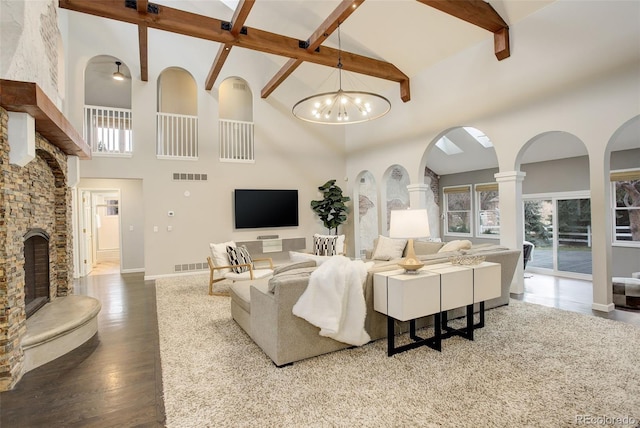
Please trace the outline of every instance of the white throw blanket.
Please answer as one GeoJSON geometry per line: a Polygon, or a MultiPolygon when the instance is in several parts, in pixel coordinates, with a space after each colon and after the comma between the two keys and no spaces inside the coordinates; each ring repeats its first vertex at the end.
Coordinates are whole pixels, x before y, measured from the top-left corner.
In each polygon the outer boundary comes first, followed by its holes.
{"type": "Polygon", "coordinates": [[[364,263],[360,260],[352,261],[348,258],[343,256],[334,256],[322,264],[311,274],[308,286],[293,308],[293,314],[306,320],[312,324],[320,328],[320,335],[328,337],[338,341],[358,346],[364,345],[370,341],[370,337],[364,327],[366,312],[366,306],[363,289],[363,284],[366,278],[367,270],[364,263]]]}

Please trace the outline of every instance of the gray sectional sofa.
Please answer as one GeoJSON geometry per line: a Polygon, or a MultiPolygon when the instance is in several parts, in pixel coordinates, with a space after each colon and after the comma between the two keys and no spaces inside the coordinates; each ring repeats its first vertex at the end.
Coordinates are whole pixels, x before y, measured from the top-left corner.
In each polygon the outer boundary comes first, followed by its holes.
{"type": "MultiPolygon", "coordinates": [[[[232,317],[277,366],[285,365],[293,362],[350,347],[351,345],[320,336],[318,328],[291,313],[293,307],[306,288],[311,274],[315,268],[316,261],[290,263],[275,269],[273,277],[234,283],[230,288],[232,317]]],[[[521,251],[494,245],[481,245],[470,249],[466,253],[486,256],[486,261],[501,263],[501,297],[486,301],[486,309],[508,304],[510,286],[521,251]]],[[[398,269],[397,260],[378,261],[368,270],[366,279],[363,285],[367,311],[365,328],[373,341],[386,337],[387,329],[386,316],[373,309],[373,275],[377,272],[398,269]]],[[[416,245],[416,252],[425,264],[444,263],[454,252],[434,253],[434,245],[428,245],[427,254],[420,254],[421,247],[416,245]]],[[[449,312],[449,319],[464,315],[463,308],[449,312]]],[[[426,325],[432,321],[430,316],[419,321],[419,325],[426,325]]],[[[408,323],[402,323],[395,331],[406,331],[408,323]]]]}

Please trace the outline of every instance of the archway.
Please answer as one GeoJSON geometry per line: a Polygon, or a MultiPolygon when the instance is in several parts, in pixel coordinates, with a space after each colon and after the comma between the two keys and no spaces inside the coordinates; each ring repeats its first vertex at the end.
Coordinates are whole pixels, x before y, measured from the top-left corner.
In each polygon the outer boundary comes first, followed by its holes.
{"type": "Polygon", "coordinates": [[[230,162],[255,162],[254,143],[253,102],[252,92],[249,85],[244,79],[237,77],[229,77],[222,82],[219,89],[219,126],[220,160],[230,162]]]}
{"type": "Polygon", "coordinates": [[[498,162],[493,144],[488,136],[477,128],[465,126],[446,129],[430,142],[424,152],[420,165],[420,173],[427,188],[425,197],[430,220],[430,227],[432,231],[432,238],[457,239],[471,239],[478,243],[494,243],[499,237],[499,199],[494,175],[498,170],[498,162]],[[483,232],[489,230],[485,222],[491,217],[491,230],[498,232],[489,234],[483,232]],[[482,201],[492,201],[491,209],[484,209],[482,201]],[[432,200],[429,190],[433,192],[432,200]],[[493,192],[486,197],[487,192],[493,192]],[[493,215],[487,216],[490,211],[493,215]]]}
{"type": "Polygon", "coordinates": [[[184,69],[176,67],[171,67],[162,71],[158,80],[157,146],[156,151],[158,158],[167,158],[198,159],[198,122],[197,85],[192,75],[184,69]]]}
{"type": "Polygon", "coordinates": [[[629,277],[638,270],[638,261],[640,257],[640,114],[627,121],[619,127],[608,142],[607,148],[610,176],[612,201],[611,205],[612,227],[611,235],[612,239],[612,267],[611,272],[614,277],[629,277]]]}
{"type": "Polygon", "coordinates": [[[93,154],[97,156],[105,155],[112,156],[116,155],[131,156],[133,149],[132,120],[131,100],[132,96],[130,71],[126,64],[111,55],[99,55],[91,59],[85,68],[84,106],[84,137],[87,143],[91,146],[93,154]]]}
{"type": "Polygon", "coordinates": [[[524,240],[534,245],[533,255],[526,265],[526,271],[576,278],[591,279],[592,270],[591,239],[592,230],[591,219],[589,160],[585,145],[579,138],[572,134],[560,131],[550,131],[534,136],[524,145],[517,157],[517,167],[527,175],[523,183],[524,240]]]}

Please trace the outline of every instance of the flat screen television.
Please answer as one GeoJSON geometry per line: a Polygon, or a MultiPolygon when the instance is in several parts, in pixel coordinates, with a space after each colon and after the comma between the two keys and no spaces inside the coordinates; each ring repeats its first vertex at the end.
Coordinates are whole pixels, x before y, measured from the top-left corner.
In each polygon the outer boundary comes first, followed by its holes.
{"type": "Polygon", "coordinates": [[[298,210],[298,190],[276,190],[254,189],[236,189],[234,192],[234,216],[236,229],[261,228],[290,227],[299,225],[298,210]]]}

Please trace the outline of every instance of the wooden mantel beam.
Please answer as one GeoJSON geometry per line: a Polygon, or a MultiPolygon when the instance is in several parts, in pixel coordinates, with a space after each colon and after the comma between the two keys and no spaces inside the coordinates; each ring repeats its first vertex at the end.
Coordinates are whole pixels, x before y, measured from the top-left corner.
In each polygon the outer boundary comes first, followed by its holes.
{"type": "Polygon", "coordinates": [[[35,129],[52,144],[60,148],[65,154],[77,156],[81,159],[91,159],[91,149],[67,119],[36,83],[0,79],[0,107],[11,112],[22,112],[30,114],[35,120],[35,129]]]}
{"type": "MultiPolygon", "coordinates": [[[[211,90],[228,56],[233,45],[228,43],[220,45],[218,52],[206,79],[205,87],[207,90],[211,90]]],[[[231,21],[232,27],[230,31],[233,36],[238,36],[242,30],[244,23],[248,17],[249,13],[255,2],[255,0],[240,0],[231,21]]]]}
{"type": "MultiPolygon", "coordinates": [[[[318,51],[308,52],[305,48],[301,48],[299,40],[289,37],[253,28],[248,28],[237,36],[233,36],[230,31],[224,30],[221,20],[184,11],[157,4],[149,4],[158,12],[141,15],[134,9],[128,8],[123,0],[58,0],[61,8],[138,25],[146,25],[151,28],[172,32],[189,36],[296,59],[330,67],[337,67],[338,50],[324,46],[318,51]]],[[[397,68],[393,64],[356,54],[342,51],[342,62],[344,70],[401,83],[401,99],[406,102],[410,100],[409,78],[397,68]]]]}
{"type": "Polygon", "coordinates": [[[494,48],[495,54],[498,60],[502,60],[510,56],[509,31],[508,25],[489,3],[482,0],[417,0],[420,2],[453,16],[489,31],[494,34],[494,48]]]}
{"type": "MultiPolygon", "coordinates": [[[[312,52],[316,49],[337,29],[339,25],[353,13],[357,7],[362,4],[365,0],[343,0],[338,6],[313,33],[307,41],[307,51],[312,52]]],[[[266,98],[303,62],[298,59],[290,59],[276,74],[267,84],[263,89],[261,93],[261,98],[266,98]]]]}

